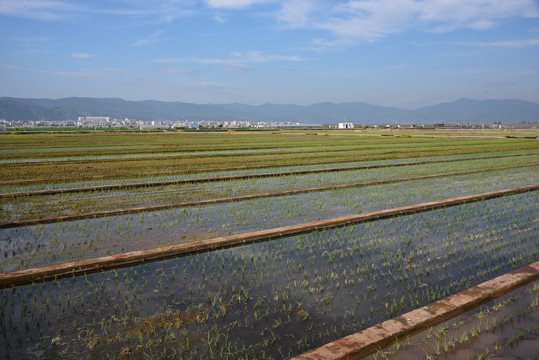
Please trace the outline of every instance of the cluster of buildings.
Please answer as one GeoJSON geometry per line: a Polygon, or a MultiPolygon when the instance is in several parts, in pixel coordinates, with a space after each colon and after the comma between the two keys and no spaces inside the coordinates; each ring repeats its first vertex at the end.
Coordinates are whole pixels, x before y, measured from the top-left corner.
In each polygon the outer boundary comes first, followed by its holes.
{"type": "Polygon", "coordinates": [[[424,129],[428,128],[447,129],[501,129],[505,130],[526,129],[538,129],[539,127],[537,123],[523,122],[522,123],[506,124],[497,123],[491,124],[445,124],[441,123],[431,124],[389,124],[381,125],[377,124],[371,125],[364,125],[349,123],[325,124],[324,127],[343,129],[352,129],[355,127],[369,127],[377,129],[424,129]]]}
{"type": "Polygon", "coordinates": [[[221,121],[212,121],[208,120],[198,121],[191,121],[188,120],[184,121],[180,121],[169,124],[173,127],[186,128],[271,128],[280,127],[295,126],[299,126],[306,125],[296,122],[268,122],[260,121],[256,122],[243,120],[221,121]]]}
{"type": "MultiPolygon", "coordinates": [[[[170,121],[150,121],[136,120],[127,118],[123,119],[112,119],[106,116],[87,116],[72,120],[57,121],[51,120],[31,120],[9,121],[0,118],[0,131],[5,131],[9,128],[105,128],[131,128],[144,130],[159,129],[190,128],[196,129],[205,128],[270,128],[291,127],[295,126],[302,127],[319,127],[322,125],[314,124],[304,124],[296,122],[275,121],[271,122],[242,120],[220,121],[203,120],[199,121],[192,120],[170,121]]],[[[503,124],[499,123],[489,124],[404,124],[366,125],[344,122],[336,124],[323,124],[322,126],[327,128],[352,129],[360,127],[414,129],[431,128],[460,129],[538,129],[538,123],[529,123],[503,124]]]]}
{"type": "Polygon", "coordinates": [[[125,128],[152,129],[193,128],[267,128],[294,126],[306,126],[297,122],[266,122],[262,121],[256,122],[243,120],[221,121],[212,121],[208,120],[196,121],[191,120],[175,121],[152,121],[136,120],[127,118],[123,119],[112,119],[106,116],[84,116],[74,120],[33,120],[7,121],[0,119],[0,131],[5,131],[8,127],[13,128],[47,128],[66,127],[89,128],[116,128],[121,127],[125,128]]]}
{"type": "Polygon", "coordinates": [[[3,119],[0,119],[0,131],[6,131],[7,127],[11,125],[10,123],[3,119]]]}

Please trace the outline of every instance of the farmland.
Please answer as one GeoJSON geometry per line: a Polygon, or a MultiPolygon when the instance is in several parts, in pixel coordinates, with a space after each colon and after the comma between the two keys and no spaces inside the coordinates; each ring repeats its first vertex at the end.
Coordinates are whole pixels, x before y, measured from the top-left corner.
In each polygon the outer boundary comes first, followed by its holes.
{"type": "Polygon", "coordinates": [[[111,133],[0,135],[0,280],[15,272],[80,261],[94,261],[88,271],[37,276],[21,284],[4,280],[0,294],[0,358],[86,358],[277,359],[288,358],[458,292],[539,259],[539,220],[538,216],[539,142],[525,138],[538,133],[489,133],[463,137],[458,134],[423,137],[397,136],[357,136],[353,133],[335,132],[302,133],[293,131],[238,133],[111,133]],[[311,223],[499,191],[503,194],[467,201],[389,216],[318,228],[311,223]],[[99,267],[103,257],[194,244],[190,250],[99,267]],[[302,225],[301,233],[257,237],[254,241],[228,242],[254,232],[302,225]],[[223,246],[204,246],[208,241],[222,241],[223,246]],[[502,193],[509,189],[522,189],[511,193],[502,193]]]}

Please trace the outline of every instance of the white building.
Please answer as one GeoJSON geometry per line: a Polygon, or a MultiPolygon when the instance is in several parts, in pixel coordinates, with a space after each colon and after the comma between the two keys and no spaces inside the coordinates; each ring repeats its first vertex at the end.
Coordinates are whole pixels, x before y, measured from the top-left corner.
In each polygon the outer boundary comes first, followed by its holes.
{"type": "Polygon", "coordinates": [[[353,123],[339,123],[338,126],[339,129],[349,129],[354,128],[354,127],[353,123]]]}
{"type": "Polygon", "coordinates": [[[85,120],[88,122],[94,122],[99,123],[106,124],[110,121],[110,117],[98,116],[87,116],[85,120]]]}
{"type": "Polygon", "coordinates": [[[109,126],[110,124],[110,117],[100,116],[87,116],[85,117],[78,117],[77,126],[109,126]]]}

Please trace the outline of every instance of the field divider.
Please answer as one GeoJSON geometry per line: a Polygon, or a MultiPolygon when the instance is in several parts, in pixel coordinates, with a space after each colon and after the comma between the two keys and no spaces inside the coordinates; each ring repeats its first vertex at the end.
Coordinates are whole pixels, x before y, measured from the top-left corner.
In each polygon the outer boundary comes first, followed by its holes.
{"type": "MultiPolygon", "coordinates": [[[[487,157],[483,157],[459,159],[430,160],[399,163],[363,165],[357,166],[337,167],[317,169],[296,170],[290,171],[266,173],[237,175],[214,177],[209,177],[185,179],[145,182],[122,184],[115,184],[94,186],[58,189],[40,190],[20,192],[4,193],[0,193],[0,198],[4,198],[25,196],[48,195],[96,191],[122,190],[124,189],[142,187],[150,187],[196,183],[201,183],[253,179],[271,177],[301,175],[332,172],[370,169],[392,167],[397,167],[417,165],[463,161],[470,160],[478,160],[497,157],[487,157]]],[[[498,157],[510,157],[515,156],[534,155],[532,154],[521,154],[519,155],[501,155],[498,157]]],[[[537,164],[525,164],[522,166],[529,166],[537,164]]]]}
{"type": "MultiPolygon", "coordinates": [[[[94,162],[114,162],[119,160],[127,162],[134,162],[142,160],[151,160],[168,159],[172,160],[190,158],[206,159],[215,158],[229,158],[240,157],[248,155],[257,156],[295,155],[299,157],[304,154],[324,154],[328,152],[328,149],[313,149],[309,151],[305,150],[299,151],[281,151],[277,150],[273,151],[224,153],[211,153],[213,150],[206,151],[210,153],[193,155],[188,152],[181,154],[167,156],[163,151],[154,152],[155,156],[144,157],[114,158],[99,158],[99,156],[111,156],[110,154],[96,155],[98,158],[82,159],[49,160],[35,161],[23,161],[30,159],[38,159],[32,158],[21,159],[21,162],[16,162],[17,158],[4,159],[8,161],[13,160],[13,162],[7,162],[0,163],[3,166],[24,166],[28,165],[33,166],[47,165],[59,163],[62,164],[86,164],[94,162]]],[[[360,149],[349,148],[347,149],[338,150],[339,152],[350,153],[360,151],[360,149]]],[[[128,154],[119,154],[119,156],[124,155],[138,154],[143,155],[148,153],[130,153],[128,154]]],[[[435,147],[440,147],[444,145],[438,145],[435,147]]]]}
{"type": "Polygon", "coordinates": [[[335,228],[396,217],[479,201],[533,191],[539,189],[539,184],[532,185],[452,198],[371,212],[316,221],[282,227],[196,241],[186,243],[95,258],[4,273],[0,273],[0,288],[12,287],[53,280],[58,277],[80,276],[86,273],[97,272],[171,258],[236,246],[314,232],[320,230],[335,228]]]}
{"type": "Polygon", "coordinates": [[[391,345],[397,341],[402,341],[407,337],[417,334],[425,330],[466,312],[539,279],[539,260],[521,268],[507,273],[458,293],[363,330],[331,342],[293,358],[289,360],[342,360],[359,359],[391,345]]]}
{"type": "MultiPolygon", "coordinates": [[[[267,164],[263,165],[247,165],[234,167],[220,168],[212,168],[206,169],[202,168],[149,172],[129,174],[108,174],[88,176],[77,178],[78,181],[83,180],[98,180],[118,178],[124,178],[163,175],[184,174],[206,172],[235,171],[239,170],[262,169],[276,167],[272,164],[270,165],[267,164]]],[[[386,167],[410,165],[414,165],[438,163],[453,162],[471,160],[525,156],[539,154],[539,152],[525,153],[488,156],[484,156],[465,158],[434,160],[427,160],[412,162],[397,164],[399,163],[385,164],[386,167]]],[[[46,178],[42,179],[10,180],[0,181],[0,186],[11,185],[15,185],[34,184],[38,183],[59,181],[64,182],[69,182],[69,178],[65,179],[61,178],[46,178]]],[[[360,170],[369,167],[361,166],[336,167],[331,171],[360,170]]],[[[305,164],[289,164],[285,166],[300,166],[305,164]]],[[[328,162],[321,162],[310,165],[316,165],[325,164],[328,162]]],[[[379,168],[385,165],[380,164],[379,168]]],[[[317,169],[312,169],[316,171],[317,169]]]]}
{"type": "MultiPolygon", "coordinates": [[[[344,149],[332,150],[333,146],[328,146],[312,148],[308,150],[301,146],[284,148],[279,146],[270,148],[245,148],[224,150],[220,149],[194,149],[186,151],[181,151],[173,150],[167,151],[163,149],[146,152],[132,152],[116,154],[110,153],[103,153],[98,155],[94,155],[94,158],[84,158],[84,154],[75,155],[79,159],[71,159],[67,154],[52,156],[57,160],[48,160],[48,156],[38,157],[25,157],[21,159],[19,157],[4,159],[11,162],[4,162],[0,164],[4,166],[40,165],[60,163],[65,164],[88,164],[96,161],[101,162],[113,162],[119,160],[127,162],[135,162],[144,159],[148,160],[167,159],[183,159],[187,157],[200,158],[206,159],[213,158],[226,158],[241,157],[246,155],[261,156],[316,154],[323,154],[329,151],[335,151],[346,154],[361,151],[368,151],[375,150],[379,147],[375,145],[360,146],[358,149],[356,145],[349,146],[344,146],[344,149]],[[135,156],[124,158],[110,158],[111,154],[120,156],[127,155],[151,155],[140,157],[135,156]],[[37,161],[24,161],[33,159],[37,161]],[[58,158],[64,158],[64,160],[58,160],[58,158]],[[199,153],[194,156],[193,153],[199,153]],[[18,163],[17,160],[23,160],[18,163]]],[[[447,144],[439,144],[429,144],[430,149],[436,149],[447,146],[447,144]]],[[[417,142],[406,144],[408,148],[414,148],[421,144],[417,142]]],[[[397,141],[386,143],[384,147],[391,146],[397,147],[397,141]]],[[[449,145],[455,147],[455,143],[449,145]]]]}
{"type": "Polygon", "coordinates": [[[0,229],[5,228],[11,228],[28,226],[42,224],[81,220],[92,218],[97,218],[143,212],[158,211],[174,208],[199,206],[231,202],[244,201],[254,199],[293,195],[305,193],[340,189],[345,188],[386,184],[400,182],[419,180],[449,176],[454,176],[484,172],[511,169],[539,165],[539,162],[536,163],[493,168],[469,170],[447,173],[442,173],[404,178],[388,179],[320,187],[299,189],[276,192],[247,195],[177,203],[112,210],[61,216],[43,218],[29,219],[0,223],[0,229]]]}

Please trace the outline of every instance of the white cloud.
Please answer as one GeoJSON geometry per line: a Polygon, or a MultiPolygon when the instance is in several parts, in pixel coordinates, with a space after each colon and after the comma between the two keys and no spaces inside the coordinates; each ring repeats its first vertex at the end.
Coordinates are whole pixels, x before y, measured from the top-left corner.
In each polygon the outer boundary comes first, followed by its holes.
{"type": "Polygon", "coordinates": [[[539,7],[536,0],[383,0],[355,0],[342,2],[333,6],[329,14],[310,21],[301,21],[311,27],[326,30],[337,36],[334,40],[317,39],[316,44],[325,46],[335,45],[348,45],[363,41],[375,41],[388,35],[414,29],[432,32],[447,32],[463,28],[482,30],[492,28],[505,19],[512,17],[539,17],[539,7]]]}
{"type": "Polygon", "coordinates": [[[83,59],[87,59],[96,56],[88,53],[82,53],[76,52],[71,54],[72,57],[83,59]]]}
{"type": "Polygon", "coordinates": [[[77,78],[94,78],[98,76],[100,72],[93,70],[89,70],[81,72],[77,72],[61,71],[55,72],[56,75],[64,77],[77,78]]]}
{"type": "Polygon", "coordinates": [[[138,39],[133,45],[134,46],[144,46],[152,44],[164,40],[160,37],[165,33],[162,31],[157,31],[151,35],[147,38],[138,39]]]}
{"type": "Polygon", "coordinates": [[[237,58],[243,62],[255,62],[253,63],[261,62],[284,61],[301,61],[305,60],[296,55],[289,56],[277,55],[268,55],[258,51],[251,51],[244,54],[237,52],[233,53],[237,58]]]}
{"type": "Polygon", "coordinates": [[[195,58],[190,60],[193,61],[191,62],[202,64],[221,64],[229,61],[230,60],[213,59],[195,58]]]}
{"type": "Polygon", "coordinates": [[[106,7],[99,8],[91,7],[91,2],[84,6],[76,4],[71,0],[0,0],[0,15],[4,15],[18,17],[40,20],[57,20],[66,18],[74,15],[87,14],[107,14],[130,17],[143,18],[154,18],[160,23],[165,22],[169,22],[181,17],[190,16],[194,14],[190,4],[179,3],[177,0],[158,0],[150,3],[142,1],[132,1],[124,2],[128,5],[123,8],[116,8],[111,3],[106,7]]]}
{"type": "Polygon", "coordinates": [[[238,9],[245,8],[254,5],[276,2],[276,0],[205,0],[205,3],[209,6],[213,8],[238,9]]]}
{"type": "MultiPolygon", "coordinates": [[[[177,6],[174,1],[166,1],[162,3],[158,13],[164,22],[171,22],[179,18],[183,18],[188,16],[192,16],[194,13],[192,10],[188,9],[184,6],[177,6]]],[[[151,4],[153,3],[148,3],[151,4]]]]}
{"type": "Polygon", "coordinates": [[[9,64],[4,64],[0,63],[0,68],[7,69],[15,69],[19,67],[9,64]]]}
{"type": "MultiPolygon", "coordinates": [[[[376,41],[389,35],[414,29],[431,32],[447,32],[462,28],[481,30],[493,28],[506,19],[517,17],[539,18],[539,0],[205,0],[201,1],[185,0],[157,0],[151,3],[141,0],[125,0],[99,7],[91,2],[76,2],[72,0],[0,0],[0,15],[13,16],[45,20],[54,20],[81,14],[107,14],[144,19],[141,24],[170,22],[182,17],[201,14],[200,2],[205,11],[214,11],[213,17],[216,22],[224,23],[233,20],[228,17],[235,12],[252,10],[253,7],[264,5],[264,16],[259,13],[249,15],[273,17],[278,28],[299,28],[319,30],[314,41],[321,49],[330,46],[352,46],[361,42],[376,41]],[[119,4],[123,7],[115,7],[119,4]]],[[[137,39],[132,45],[139,46],[148,45],[162,40],[162,32],[157,32],[146,38],[137,39]]],[[[530,30],[537,31],[537,27],[530,30]]]]}
{"type": "Polygon", "coordinates": [[[195,71],[191,69],[186,68],[177,66],[161,66],[160,68],[160,72],[171,75],[178,75],[176,74],[185,75],[191,75],[195,74],[195,71]]]}
{"type": "Polygon", "coordinates": [[[495,47],[518,48],[523,48],[530,47],[539,46],[539,39],[527,39],[523,40],[513,40],[489,42],[462,42],[458,44],[463,45],[470,46],[489,47],[495,47]]]}
{"type": "Polygon", "coordinates": [[[0,0],[0,14],[5,15],[26,18],[44,20],[54,20],[59,18],[62,13],[82,11],[82,7],[74,5],[62,1],[48,0],[19,0],[15,1],[11,0],[0,0]]]}
{"type": "Polygon", "coordinates": [[[206,59],[196,58],[191,60],[192,62],[200,64],[216,65],[220,65],[224,70],[232,72],[239,72],[244,73],[251,72],[255,70],[254,68],[241,62],[227,59],[206,59]]]}
{"type": "Polygon", "coordinates": [[[233,72],[246,73],[251,72],[255,70],[255,68],[245,64],[237,62],[224,62],[226,63],[222,63],[223,68],[228,71],[233,72]]]}
{"type": "Polygon", "coordinates": [[[125,69],[120,68],[110,67],[102,66],[103,71],[114,73],[133,73],[137,72],[137,71],[125,69]]]}
{"type": "Polygon", "coordinates": [[[429,1],[420,13],[420,20],[424,22],[445,26],[447,30],[451,30],[459,28],[486,29],[493,27],[501,20],[512,16],[533,17],[539,17],[539,9],[535,0],[513,0],[509,1],[499,0],[457,0],[451,1],[437,0],[435,1],[429,1]]]}
{"type": "Polygon", "coordinates": [[[223,24],[227,22],[225,15],[221,14],[217,14],[215,15],[214,16],[214,20],[218,22],[219,23],[223,24]]]}
{"type": "Polygon", "coordinates": [[[278,14],[278,20],[282,23],[284,23],[291,27],[302,27],[306,26],[309,22],[309,15],[315,10],[316,6],[316,2],[311,0],[286,0],[282,5],[282,7],[278,14]]]}
{"type": "Polygon", "coordinates": [[[235,72],[250,72],[255,70],[254,68],[245,64],[252,63],[258,63],[278,61],[303,61],[303,59],[295,55],[290,56],[276,55],[269,55],[256,51],[251,51],[244,54],[237,52],[232,52],[233,57],[235,58],[229,59],[196,58],[189,60],[195,63],[204,64],[211,64],[222,65],[225,70],[235,72]]]}
{"type": "Polygon", "coordinates": [[[153,61],[156,65],[158,70],[156,71],[166,74],[175,74],[188,75],[192,75],[197,74],[195,70],[176,65],[176,64],[185,63],[186,61],[181,58],[160,58],[162,59],[157,59],[153,61]]]}
{"type": "Polygon", "coordinates": [[[340,37],[347,38],[351,38],[372,41],[386,35],[404,30],[408,26],[413,24],[417,9],[416,8],[417,3],[411,0],[388,0],[370,1],[351,1],[347,3],[336,6],[333,10],[333,14],[330,18],[319,23],[318,27],[322,29],[328,30],[340,37]]]}

